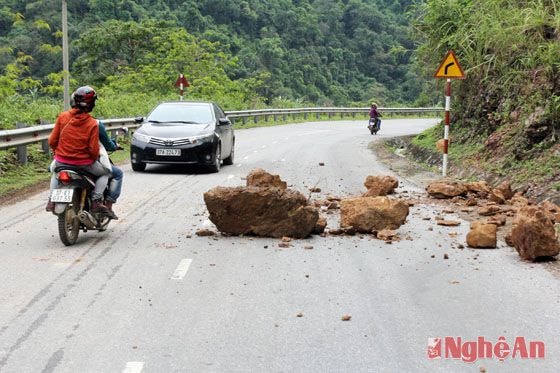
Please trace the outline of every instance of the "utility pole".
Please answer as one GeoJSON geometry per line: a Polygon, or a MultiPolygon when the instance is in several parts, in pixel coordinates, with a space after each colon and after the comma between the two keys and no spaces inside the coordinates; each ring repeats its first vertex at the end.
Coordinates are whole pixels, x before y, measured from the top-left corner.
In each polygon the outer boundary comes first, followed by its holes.
{"type": "Polygon", "coordinates": [[[68,110],[70,108],[69,87],[69,68],[68,45],[68,39],[67,16],[67,0],[62,0],[62,28],[63,38],[62,42],[63,62],[63,69],[64,105],[64,110],[68,110]]]}

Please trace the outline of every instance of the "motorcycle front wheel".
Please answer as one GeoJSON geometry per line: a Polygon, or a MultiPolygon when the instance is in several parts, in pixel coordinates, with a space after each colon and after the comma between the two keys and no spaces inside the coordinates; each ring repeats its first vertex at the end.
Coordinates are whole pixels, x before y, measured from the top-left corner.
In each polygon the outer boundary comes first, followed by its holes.
{"type": "Polygon", "coordinates": [[[74,190],[74,195],[73,202],[67,205],[65,211],[61,214],[58,215],[58,227],[59,235],[61,240],[65,246],[70,246],[74,244],[77,240],[79,234],[80,226],[80,221],[78,217],[79,203],[79,195],[78,190],[74,190]]]}

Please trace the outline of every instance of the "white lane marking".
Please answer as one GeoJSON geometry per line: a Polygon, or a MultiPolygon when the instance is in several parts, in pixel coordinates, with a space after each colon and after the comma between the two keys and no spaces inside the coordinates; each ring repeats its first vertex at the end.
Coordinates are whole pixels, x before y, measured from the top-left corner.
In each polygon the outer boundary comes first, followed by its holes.
{"type": "Polygon", "coordinates": [[[229,174],[231,175],[228,175],[227,179],[230,180],[234,178],[236,176],[229,174]]]}
{"type": "Polygon", "coordinates": [[[182,259],[172,276],[171,279],[174,280],[182,280],[185,276],[193,260],[191,259],[182,259]]]}
{"type": "Polygon", "coordinates": [[[247,156],[246,156],[242,159],[247,160],[250,158],[247,156]]]}
{"type": "Polygon", "coordinates": [[[123,371],[123,373],[138,373],[142,372],[144,366],[144,362],[128,362],[126,363],[126,367],[123,371]]]}

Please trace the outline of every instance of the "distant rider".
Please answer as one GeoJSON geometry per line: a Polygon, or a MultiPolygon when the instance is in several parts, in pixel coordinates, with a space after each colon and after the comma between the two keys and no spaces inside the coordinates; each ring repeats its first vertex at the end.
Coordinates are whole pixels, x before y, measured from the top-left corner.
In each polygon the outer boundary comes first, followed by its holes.
{"type": "Polygon", "coordinates": [[[369,121],[370,126],[372,122],[376,124],[378,131],[380,128],[381,121],[379,118],[382,116],[377,109],[377,105],[375,102],[371,104],[371,109],[370,107],[369,116],[370,118],[369,121]]]}
{"type": "MultiPolygon", "coordinates": [[[[89,86],[84,86],[77,89],[71,96],[71,104],[72,108],[68,111],[60,113],[48,141],[50,146],[54,153],[54,166],[52,172],[58,166],[69,166],[81,169],[96,176],[95,188],[92,194],[92,201],[91,211],[95,213],[108,213],[109,211],[103,203],[103,194],[108,182],[110,174],[109,170],[105,169],[99,161],[99,129],[98,122],[89,113],[94,109],[97,96],[95,90],[89,86]]],[[[50,189],[55,189],[57,185],[56,173],[52,173],[50,189]]],[[[54,203],[49,200],[46,211],[54,211],[54,203]]]]}
{"type": "MultiPolygon", "coordinates": [[[[109,212],[109,216],[113,219],[119,219],[112,209],[113,204],[116,203],[121,193],[123,174],[122,170],[111,163],[111,176],[110,176],[108,192],[105,199],[105,205],[109,212]]],[[[104,126],[101,121],[98,121],[99,129],[99,140],[108,152],[112,152],[116,150],[122,150],[122,148],[114,141],[110,138],[104,126]]]]}

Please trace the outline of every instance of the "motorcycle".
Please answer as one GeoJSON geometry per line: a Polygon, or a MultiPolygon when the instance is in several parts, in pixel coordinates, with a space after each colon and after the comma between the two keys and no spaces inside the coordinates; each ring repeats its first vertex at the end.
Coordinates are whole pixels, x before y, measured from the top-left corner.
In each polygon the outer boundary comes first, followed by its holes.
{"type": "Polygon", "coordinates": [[[370,118],[368,125],[368,129],[369,129],[371,134],[374,135],[378,132],[380,128],[381,120],[378,118],[377,117],[374,121],[373,117],[371,120],[370,118]]]}
{"type": "MultiPolygon", "coordinates": [[[[105,231],[112,219],[108,214],[103,212],[93,213],[91,207],[93,202],[92,197],[92,193],[95,188],[95,183],[96,177],[81,169],[65,165],[56,167],[53,171],[58,182],[57,187],[51,191],[50,201],[54,203],[53,214],[57,216],[59,237],[65,246],[70,246],[76,243],[81,229],[84,233],[90,230],[105,231]]],[[[120,130],[127,134],[128,130],[125,128],[120,130]]],[[[117,145],[117,150],[123,150],[123,148],[117,145]]],[[[107,194],[108,189],[104,190],[107,194]]]]}
{"type": "Polygon", "coordinates": [[[51,200],[54,204],[53,214],[57,215],[58,223],[58,230],[60,238],[64,245],[69,246],[74,244],[77,240],[80,230],[84,232],[91,230],[105,231],[111,219],[106,213],[92,213],[90,209],[92,205],[92,192],[95,187],[95,176],[79,169],[66,166],[55,168],[56,178],[58,182],[57,188],[52,190],[51,196],[51,200]]]}

